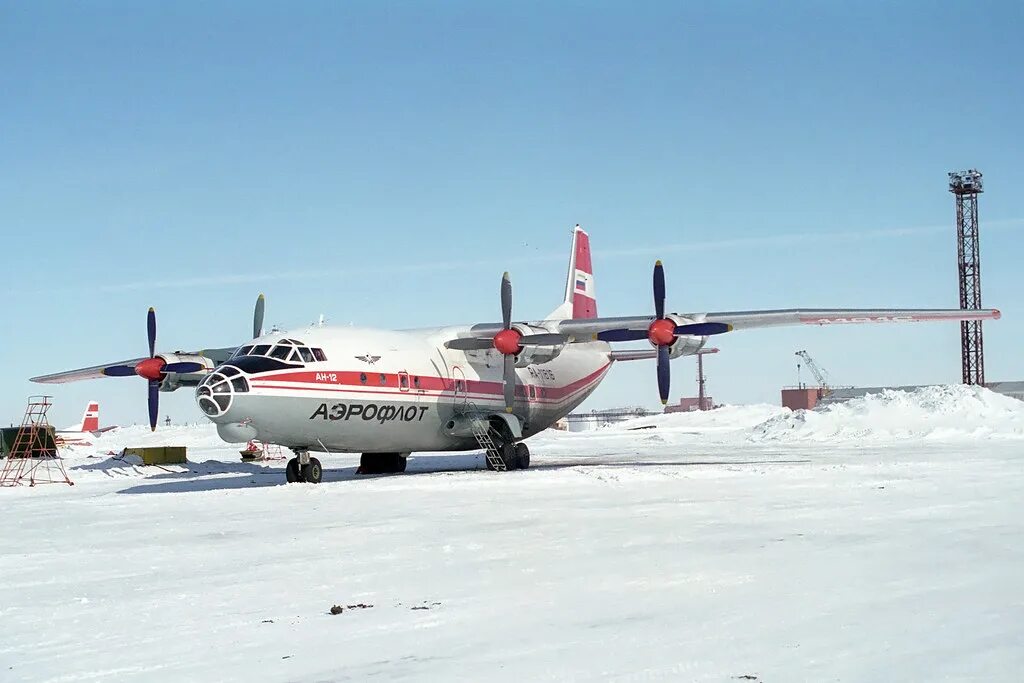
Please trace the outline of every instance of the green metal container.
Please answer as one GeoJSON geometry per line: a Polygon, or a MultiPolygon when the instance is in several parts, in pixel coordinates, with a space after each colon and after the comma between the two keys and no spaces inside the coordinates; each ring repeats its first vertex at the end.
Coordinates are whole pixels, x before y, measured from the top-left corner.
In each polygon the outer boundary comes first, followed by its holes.
{"type": "MultiPolygon", "coordinates": [[[[57,454],[57,448],[55,440],[55,433],[53,427],[48,427],[44,430],[37,430],[36,434],[35,455],[54,456],[57,454]]],[[[10,451],[13,447],[19,431],[21,427],[10,427],[6,428],[0,428],[0,457],[7,457],[10,451]]]]}

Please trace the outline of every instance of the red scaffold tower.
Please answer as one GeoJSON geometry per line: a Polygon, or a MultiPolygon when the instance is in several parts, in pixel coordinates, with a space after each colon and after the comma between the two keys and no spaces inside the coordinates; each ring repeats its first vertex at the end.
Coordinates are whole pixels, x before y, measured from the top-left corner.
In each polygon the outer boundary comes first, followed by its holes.
{"type": "MultiPolygon", "coordinates": [[[[980,253],[979,244],[978,195],[983,192],[982,174],[974,168],[966,171],[949,173],[949,191],[955,195],[958,248],[958,265],[960,308],[966,310],[981,309],[980,253]]],[[[961,321],[962,379],[964,384],[985,386],[982,324],[980,320],[961,321]]]]}
{"type": "Polygon", "coordinates": [[[29,486],[47,483],[63,483],[72,485],[56,447],[53,430],[48,422],[47,413],[52,403],[50,396],[31,396],[29,400],[23,421],[15,437],[11,448],[0,472],[0,486],[17,486],[28,482],[29,486]]]}

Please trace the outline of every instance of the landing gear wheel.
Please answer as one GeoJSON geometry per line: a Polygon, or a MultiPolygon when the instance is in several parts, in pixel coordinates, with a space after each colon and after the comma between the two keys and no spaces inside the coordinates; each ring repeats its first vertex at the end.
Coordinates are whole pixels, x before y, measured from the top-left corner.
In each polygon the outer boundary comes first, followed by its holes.
{"type": "Polygon", "coordinates": [[[311,457],[309,463],[301,467],[301,471],[302,479],[306,482],[316,484],[320,483],[322,480],[322,466],[319,460],[311,457]]]}
{"type": "Polygon", "coordinates": [[[528,469],[530,465],[530,453],[528,448],[525,443],[519,443],[515,444],[515,461],[518,469],[528,469]]]}
{"type": "Polygon", "coordinates": [[[406,471],[407,464],[408,458],[399,454],[397,457],[398,461],[395,470],[396,473],[401,473],[406,471]]]}
{"type": "Polygon", "coordinates": [[[286,481],[289,483],[294,483],[303,481],[302,475],[299,464],[298,459],[293,457],[293,458],[289,460],[286,466],[286,481]]]}
{"type": "Polygon", "coordinates": [[[501,458],[507,471],[515,470],[518,466],[518,462],[516,450],[516,445],[513,443],[502,443],[499,447],[501,458]]]}

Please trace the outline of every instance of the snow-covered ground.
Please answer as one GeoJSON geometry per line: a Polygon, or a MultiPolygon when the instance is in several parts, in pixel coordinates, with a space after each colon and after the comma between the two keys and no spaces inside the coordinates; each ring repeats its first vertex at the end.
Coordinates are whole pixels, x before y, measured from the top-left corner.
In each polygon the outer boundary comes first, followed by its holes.
{"type": "Polygon", "coordinates": [[[208,427],[113,431],[92,447],[67,452],[73,486],[0,489],[5,522],[0,542],[0,681],[227,680],[254,681],[427,680],[816,681],[1019,681],[1024,673],[1024,404],[981,390],[943,387],[855,400],[814,413],[794,413],[770,406],[727,407],[708,413],[659,416],[589,433],[548,433],[531,440],[534,467],[525,472],[487,473],[479,453],[411,458],[406,475],[355,477],[355,457],[324,458],[327,471],[322,485],[283,485],[282,463],[247,464],[208,427]],[[188,445],[188,467],[142,468],[102,454],[146,443],[188,445]]]}

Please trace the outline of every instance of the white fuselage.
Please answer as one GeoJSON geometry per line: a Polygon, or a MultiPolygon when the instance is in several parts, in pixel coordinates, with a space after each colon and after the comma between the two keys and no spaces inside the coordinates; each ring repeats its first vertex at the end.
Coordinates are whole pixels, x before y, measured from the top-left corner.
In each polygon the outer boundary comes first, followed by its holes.
{"type": "MultiPolygon", "coordinates": [[[[359,453],[464,450],[478,447],[472,436],[451,436],[444,427],[455,416],[466,413],[504,413],[501,355],[496,351],[458,351],[445,348],[443,344],[469,328],[453,327],[423,330],[391,331],[346,327],[315,327],[299,331],[278,332],[255,340],[249,344],[270,344],[286,338],[322,351],[325,359],[272,368],[262,359],[233,358],[218,368],[217,373],[229,373],[231,365],[243,369],[218,385],[215,372],[196,392],[208,386],[220,391],[223,404],[227,385],[232,384],[226,410],[216,411],[208,401],[199,403],[226,441],[244,441],[253,438],[293,448],[359,453]]],[[[514,414],[522,424],[524,438],[541,431],[576,408],[598,385],[611,367],[610,348],[605,342],[570,344],[554,360],[517,369],[514,414]]]]}

